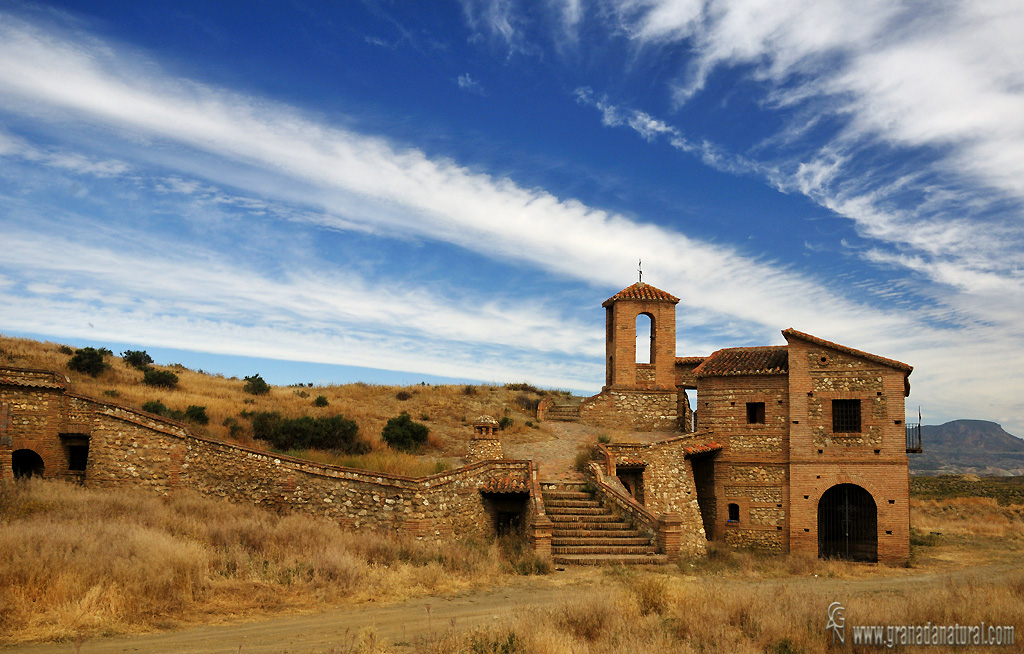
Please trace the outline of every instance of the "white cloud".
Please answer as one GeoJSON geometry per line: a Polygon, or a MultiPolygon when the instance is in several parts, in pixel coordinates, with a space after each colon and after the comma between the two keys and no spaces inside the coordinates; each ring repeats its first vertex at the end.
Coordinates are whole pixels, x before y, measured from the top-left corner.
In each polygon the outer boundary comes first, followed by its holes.
{"type": "Polygon", "coordinates": [[[464,73],[457,78],[458,87],[464,90],[482,95],[486,94],[485,93],[484,89],[478,81],[472,79],[468,73],[464,73]]]}

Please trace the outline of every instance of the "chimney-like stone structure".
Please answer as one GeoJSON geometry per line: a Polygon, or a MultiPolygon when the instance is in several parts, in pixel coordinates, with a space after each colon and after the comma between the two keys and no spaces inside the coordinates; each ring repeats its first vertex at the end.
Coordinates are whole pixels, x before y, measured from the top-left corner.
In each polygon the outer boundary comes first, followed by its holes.
{"type": "Polygon", "coordinates": [[[500,425],[492,416],[484,415],[477,418],[473,423],[473,433],[470,441],[465,459],[466,463],[470,464],[482,461],[503,459],[503,450],[497,434],[500,425]]]}

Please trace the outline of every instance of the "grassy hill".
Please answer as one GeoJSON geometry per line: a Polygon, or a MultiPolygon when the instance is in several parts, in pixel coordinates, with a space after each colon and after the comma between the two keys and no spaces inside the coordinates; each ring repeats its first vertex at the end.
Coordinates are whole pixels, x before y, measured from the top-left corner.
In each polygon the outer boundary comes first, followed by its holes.
{"type": "Polygon", "coordinates": [[[265,450],[267,445],[252,438],[251,413],[276,411],[288,418],[342,415],[358,425],[360,435],[371,442],[372,452],[357,456],[338,456],[328,452],[304,451],[288,453],[328,463],[417,476],[430,474],[455,463],[465,452],[473,420],[484,413],[506,421],[501,440],[509,445],[551,438],[542,425],[535,424],[535,406],[544,395],[565,393],[540,389],[523,383],[496,385],[419,385],[407,387],[359,383],[323,386],[308,384],[281,387],[273,385],[265,396],[244,392],[245,380],[173,365],[151,367],[172,372],[179,378],[175,389],[166,389],[143,384],[144,372],[126,364],[117,353],[104,357],[107,367],[96,377],[70,369],[71,349],[61,344],[0,335],[0,365],[57,370],[71,379],[71,391],[140,410],[148,402],[160,402],[169,409],[183,412],[190,406],[205,407],[208,424],[185,420],[194,433],[265,450]],[[404,412],[430,428],[429,442],[421,455],[409,455],[393,452],[379,438],[388,420],[404,412]],[[326,399],[326,406],[316,406],[319,396],[326,399]]]}

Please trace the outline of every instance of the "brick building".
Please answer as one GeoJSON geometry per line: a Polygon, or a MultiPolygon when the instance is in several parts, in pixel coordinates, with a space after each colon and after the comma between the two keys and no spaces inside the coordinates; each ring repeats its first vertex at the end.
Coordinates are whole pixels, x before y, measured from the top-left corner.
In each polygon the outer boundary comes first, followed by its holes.
{"type": "Polygon", "coordinates": [[[909,479],[904,411],[912,366],[790,329],[783,330],[787,345],[721,349],[705,357],[675,357],[675,305],[679,299],[648,284],[636,283],[605,301],[607,332],[606,384],[601,393],[582,402],[579,419],[594,424],[641,430],[677,430],[691,434],[641,446],[626,444],[605,446],[608,468],[641,505],[666,495],[664,486],[675,482],[655,470],[660,450],[680,451],[697,497],[703,530],[709,540],[776,551],[789,551],[821,556],[900,563],[909,557],[909,479]],[[636,363],[636,323],[641,314],[651,320],[650,363],[636,363]],[[695,391],[696,401],[692,411],[686,391],[695,391]]]}

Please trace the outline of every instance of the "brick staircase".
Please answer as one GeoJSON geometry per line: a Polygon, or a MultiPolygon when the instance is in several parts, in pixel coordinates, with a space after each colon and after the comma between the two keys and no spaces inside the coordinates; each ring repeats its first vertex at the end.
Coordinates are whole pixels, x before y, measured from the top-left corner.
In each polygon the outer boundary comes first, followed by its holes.
{"type": "Polygon", "coordinates": [[[546,512],[553,525],[552,538],[552,557],[554,563],[574,565],[634,564],[667,564],[666,555],[655,553],[656,549],[650,538],[644,536],[628,522],[623,520],[601,505],[592,492],[585,492],[583,483],[542,483],[542,494],[546,512]]]}

